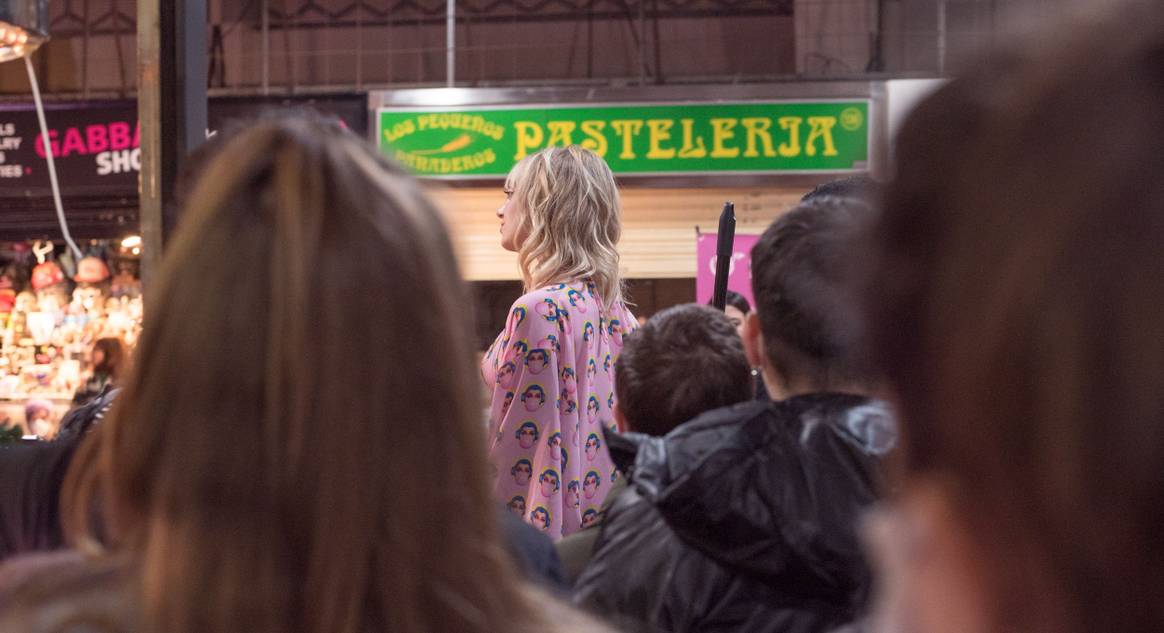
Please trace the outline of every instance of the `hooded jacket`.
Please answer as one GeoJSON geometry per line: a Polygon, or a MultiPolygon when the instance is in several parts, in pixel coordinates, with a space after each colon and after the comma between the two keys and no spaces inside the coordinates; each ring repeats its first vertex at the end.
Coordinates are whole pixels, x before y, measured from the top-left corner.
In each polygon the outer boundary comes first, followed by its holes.
{"type": "Polygon", "coordinates": [[[699,632],[798,633],[833,631],[858,619],[864,614],[871,578],[857,535],[861,513],[877,499],[881,485],[880,462],[896,441],[893,421],[884,405],[860,396],[822,393],[796,397],[776,403],[750,402],[704,414],[661,438],[633,436],[638,448],[631,463],[621,464],[632,485],[609,509],[590,564],[575,586],[575,601],[627,629],[673,633],[699,632]]]}

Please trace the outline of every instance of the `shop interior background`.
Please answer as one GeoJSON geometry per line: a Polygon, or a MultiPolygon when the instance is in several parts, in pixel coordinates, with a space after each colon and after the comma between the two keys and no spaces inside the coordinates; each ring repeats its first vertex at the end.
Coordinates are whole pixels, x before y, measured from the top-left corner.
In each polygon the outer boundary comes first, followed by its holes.
{"type": "MultiPolygon", "coordinates": [[[[572,87],[703,86],[800,81],[860,81],[944,77],[984,46],[993,45],[1026,22],[1036,22],[1062,11],[1063,2],[1045,0],[456,0],[454,62],[448,73],[447,0],[207,0],[209,81],[211,123],[246,114],[269,104],[311,104],[342,117],[361,133],[367,133],[365,97],[374,90],[437,87],[572,87]]],[[[647,267],[631,267],[628,284],[635,313],[643,318],[669,305],[694,300],[694,227],[712,228],[724,198],[734,198],[745,228],[762,227],[793,204],[815,182],[810,179],[713,183],[693,176],[625,187],[628,212],[625,245],[627,261],[641,262],[664,253],[647,267]]],[[[49,0],[51,40],[33,58],[51,110],[79,115],[79,126],[99,111],[108,123],[134,119],[137,77],[135,0],[49,0]]],[[[103,255],[110,270],[102,285],[134,268],[138,253],[124,247],[138,232],[135,174],[125,173],[112,186],[64,180],[66,213],[86,252],[103,255]]],[[[53,342],[20,345],[29,323],[8,319],[9,345],[0,362],[18,363],[31,353],[35,365],[67,355],[69,378],[86,359],[88,343],[106,329],[140,328],[140,299],[134,290],[103,295],[105,304],[79,298],[71,328],[53,342]]],[[[0,177],[0,237],[6,265],[36,266],[29,254],[37,241],[60,239],[47,193],[0,177]]],[[[494,245],[497,221],[490,212],[502,201],[499,182],[446,187],[438,193],[445,205],[468,205],[473,219],[453,227],[461,239],[494,245]]],[[[484,346],[501,326],[509,304],[521,291],[515,265],[504,274],[473,278],[478,337],[484,346]]],[[[0,133],[30,103],[29,80],[20,64],[0,65],[0,133]]],[[[33,373],[0,384],[1,391],[63,399],[62,380],[33,373]]],[[[22,413],[5,409],[0,414],[18,420],[22,413]]],[[[23,133],[28,152],[36,133],[23,133]]],[[[63,282],[72,289],[84,285],[71,279],[63,282]]],[[[67,262],[68,274],[74,275],[76,262],[67,262]]]]}

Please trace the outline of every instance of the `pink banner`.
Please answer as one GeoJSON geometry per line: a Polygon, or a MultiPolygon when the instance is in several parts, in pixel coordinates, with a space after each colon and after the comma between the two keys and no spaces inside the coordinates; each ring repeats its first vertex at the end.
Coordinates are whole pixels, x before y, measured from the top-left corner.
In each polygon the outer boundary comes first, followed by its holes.
{"type": "MultiPolygon", "coordinates": [[[[751,283],[751,275],[750,254],[753,247],[758,240],[759,235],[736,234],[734,244],[731,264],[729,268],[728,288],[746,297],[749,303],[754,306],[751,283]]],[[[715,276],[717,235],[712,233],[704,233],[697,236],[696,302],[703,304],[710,302],[712,296],[715,276]]]]}

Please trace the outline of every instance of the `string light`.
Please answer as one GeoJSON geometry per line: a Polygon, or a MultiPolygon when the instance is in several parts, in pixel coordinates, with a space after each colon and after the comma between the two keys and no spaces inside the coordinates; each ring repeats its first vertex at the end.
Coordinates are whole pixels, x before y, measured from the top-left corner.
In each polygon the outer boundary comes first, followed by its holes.
{"type": "Polygon", "coordinates": [[[15,60],[30,54],[48,39],[44,35],[0,20],[0,62],[15,60]]]}

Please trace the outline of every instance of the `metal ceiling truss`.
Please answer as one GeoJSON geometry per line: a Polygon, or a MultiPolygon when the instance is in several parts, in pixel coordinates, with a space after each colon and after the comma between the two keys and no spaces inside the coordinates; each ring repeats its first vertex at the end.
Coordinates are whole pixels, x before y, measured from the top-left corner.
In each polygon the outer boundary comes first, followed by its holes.
{"type": "MultiPolygon", "coordinates": [[[[457,21],[474,23],[493,22],[531,22],[612,19],[620,19],[632,14],[648,19],[773,16],[792,16],[794,0],[457,0],[457,21]]],[[[447,6],[446,0],[360,0],[324,2],[317,0],[298,0],[293,2],[273,0],[269,3],[269,22],[272,29],[308,29],[359,26],[384,26],[443,22],[447,6]]],[[[109,0],[99,3],[109,7],[99,14],[91,14],[91,0],[59,0],[52,3],[50,29],[58,37],[105,35],[128,35],[136,32],[135,3],[131,0],[109,0]]],[[[249,0],[237,13],[239,23],[258,29],[262,21],[258,1],[249,0]]]]}

